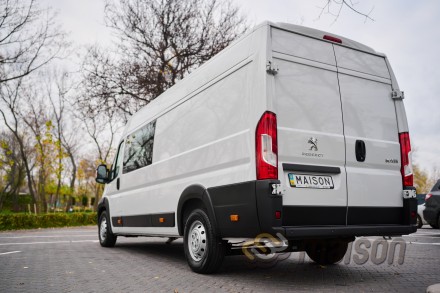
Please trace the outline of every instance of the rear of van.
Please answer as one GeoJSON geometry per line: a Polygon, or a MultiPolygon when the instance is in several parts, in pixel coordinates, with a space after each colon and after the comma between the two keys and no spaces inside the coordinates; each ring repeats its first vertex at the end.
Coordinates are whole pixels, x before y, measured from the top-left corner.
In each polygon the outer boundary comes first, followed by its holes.
{"type": "Polygon", "coordinates": [[[400,235],[415,232],[417,209],[411,163],[411,149],[407,122],[403,104],[403,93],[399,89],[386,56],[356,42],[319,31],[288,24],[273,24],[269,27],[271,50],[267,55],[274,70],[267,72],[267,84],[273,84],[272,96],[268,97],[273,108],[262,116],[256,132],[257,179],[278,179],[283,192],[280,210],[281,227],[275,228],[289,239],[333,237],[348,237],[372,235],[400,235]],[[261,120],[272,126],[272,130],[260,131],[261,120]]]}
{"type": "Polygon", "coordinates": [[[98,167],[97,181],[108,184],[98,210],[99,239],[102,246],[115,246],[116,236],[144,236],[183,237],[185,255],[192,270],[199,273],[213,273],[219,268],[225,254],[240,252],[245,245],[241,238],[254,238],[255,248],[261,247],[258,239],[276,236],[288,242],[287,248],[293,251],[305,251],[318,264],[331,264],[340,261],[356,236],[393,236],[416,232],[417,206],[413,184],[410,141],[403,97],[386,56],[354,41],[316,30],[293,25],[266,22],[260,25],[182,80],[133,116],[127,126],[111,171],[104,165],[98,167]],[[130,164],[135,155],[147,159],[141,164],[130,164]],[[135,138],[144,142],[134,144],[135,138]]]}

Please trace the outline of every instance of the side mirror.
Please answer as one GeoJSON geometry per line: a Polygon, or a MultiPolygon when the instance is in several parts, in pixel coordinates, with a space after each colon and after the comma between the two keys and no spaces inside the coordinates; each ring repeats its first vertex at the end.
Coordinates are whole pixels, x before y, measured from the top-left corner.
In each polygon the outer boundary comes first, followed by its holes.
{"type": "Polygon", "coordinates": [[[108,183],[109,180],[108,175],[109,172],[105,164],[102,164],[97,167],[97,169],[96,182],[99,183],[103,184],[108,183]]]}

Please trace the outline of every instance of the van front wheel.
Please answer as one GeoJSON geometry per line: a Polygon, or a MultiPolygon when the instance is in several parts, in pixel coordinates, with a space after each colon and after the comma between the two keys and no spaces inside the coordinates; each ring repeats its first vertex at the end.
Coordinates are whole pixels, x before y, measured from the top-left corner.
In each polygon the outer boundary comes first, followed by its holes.
{"type": "Polygon", "coordinates": [[[101,246],[106,247],[114,247],[117,239],[117,236],[112,233],[111,230],[109,218],[106,211],[103,211],[100,216],[99,219],[99,227],[98,225],[99,231],[99,241],[101,246]]]}
{"type": "Polygon", "coordinates": [[[343,241],[331,240],[321,240],[323,241],[318,241],[307,244],[306,250],[307,254],[312,260],[318,264],[323,265],[329,265],[334,264],[342,260],[347,250],[348,246],[348,242],[343,241]]]}
{"type": "Polygon", "coordinates": [[[220,238],[216,237],[215,229],[205,211],[197,209],[190,214],[185,223],[184,238],[184,250],[187,261],[191,269],[196,273],[207,274],[216,272],[221,266],[225,253],[225,247],[220,238]]]}

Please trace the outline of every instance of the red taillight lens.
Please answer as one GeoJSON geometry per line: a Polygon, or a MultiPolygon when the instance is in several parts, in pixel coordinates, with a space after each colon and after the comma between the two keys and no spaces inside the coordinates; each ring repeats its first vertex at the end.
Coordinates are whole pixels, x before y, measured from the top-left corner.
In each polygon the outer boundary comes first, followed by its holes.
{"type": "Polygon", "coordinates": [[[256,131],[256,171],[258,180],[267,179],[278,179],[277,139],[277,123],[276,116],[273,112],[266,111],[259,120],[256,131]]]}
{"type": "Polygon", "coordinates": [[[276,211],[275,214],[275,218],[277,219],[281,219],[281,211],[276,211]]]}
{"type": "Polygon", "coordinates": [[[342,44],[342,40],[338,38],[328,35],[324,35],[323,38],[323,39],[334,42],[342,44]]]}
{"type": "Polygon", "coordinates": [[[429,193],[425,195],[425,201],[426,201],[433,196],[432,195],[432,194],[429,193]]]}
{"type": "Polygon", "coordinates": [[[401,171],[403,183],[403,186],[413,186],[413,174],[411,158],[411,149],[409,133],[408,132],[404,132],[399,134],[399,139],[401,151],[401,171]]]}

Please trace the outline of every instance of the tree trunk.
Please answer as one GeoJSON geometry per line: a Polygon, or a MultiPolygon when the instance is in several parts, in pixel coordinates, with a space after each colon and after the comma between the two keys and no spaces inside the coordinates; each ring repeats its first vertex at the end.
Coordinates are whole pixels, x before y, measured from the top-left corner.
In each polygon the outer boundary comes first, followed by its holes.
{"type": "Polygon", "coordinates": [[[103,184],[102,186],[102,184],[98,184],[96,189],[95,196],[94,207],[94,211],[97,211],[98,205],[98,203],[101,197],[103,187],[102,189],[103,184]]]}
{"type": "Polygon", "coordinates": [[[72,165],[71,179],[70,182],[70,193],[67,205],[66,206],[66,211],[67,213],[70,209],[72,205],[74,192],[75,190],[75,186],[76,178],[77,168],[74,156],[72,151],[71,148],[67,148],[69,149],[66,149],[72,165]]]}
{"type": "MultiPolygon", "coordinates": [[[[33,181],[31,172],[27,158],[27,156],[25,152],[23,142],[19,136],[17,132],[13,132],[19,144],[20,148],[20,154],[24,163],[26,174],[28,185],[29,192],[33,200],[33,202],[37,204],[37,208],[39,205],[39,198],[35,191],[33,187],[32,182],[33,181]]],[[[37,210],[38,213],[41,210],[37,210]]]]}

